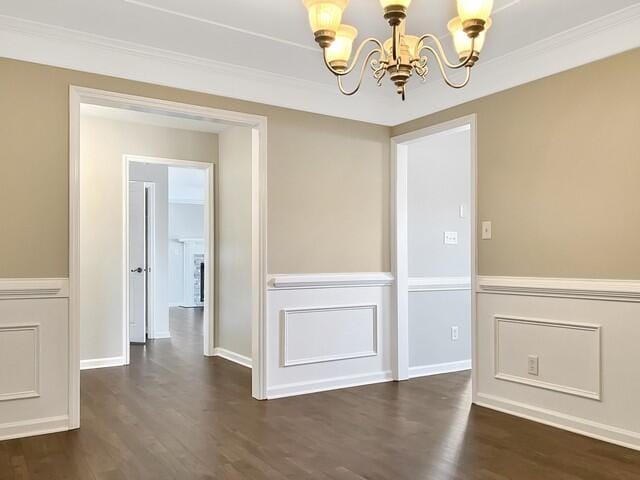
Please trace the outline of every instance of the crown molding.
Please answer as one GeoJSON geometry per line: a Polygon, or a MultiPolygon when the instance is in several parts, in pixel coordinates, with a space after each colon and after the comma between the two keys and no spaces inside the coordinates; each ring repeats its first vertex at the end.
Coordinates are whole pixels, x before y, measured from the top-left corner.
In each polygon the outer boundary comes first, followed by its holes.
{"type": "Polygon", "coordinates": [[[441,80],[432,80],[421,86],[407,92],[408,101],[400,113],[404,117],[403,122],[412,120],[492,94],[611,56],[640,46],[640,4],[636,4],[546,38],[504,55],[478,63],[473,69],[470,83],[464,88],[456,91],[451,96],[451,89],[441,80]]]}
{"type": "Polygon", "coordinates": [[[471,83],[463,89],[454,91],[437,79],[408,91],[409,101],[402,103],[396,98],[383,92],[362,92],[352,97],[343,97],[333,84],[310,81],[242,66],[225,63],[8,16],[0,16],[0,56],[15,59],[184,89],[277,106],[389,126],[393,126],[485,96],[635,48],[640,46],[640,3],[549,37],[499,57],[478,63],[473,72],[471,83]]]}
{"type": "Polygon", "coordinates": [[[256,69],[188,55],[18,18],[0,15],[0,56],[25,61],[200,92],[254,102],[389,126],[395,121],[387,115],[395,101],[382,95],[364,92],[346,99],[333,84],[310,81],[256,69]]]}

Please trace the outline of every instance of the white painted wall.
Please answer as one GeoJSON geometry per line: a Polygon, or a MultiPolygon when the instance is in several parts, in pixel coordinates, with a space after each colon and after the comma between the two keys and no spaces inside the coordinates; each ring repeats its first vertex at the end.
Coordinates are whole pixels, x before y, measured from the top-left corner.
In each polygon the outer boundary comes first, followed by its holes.
{"type": "MultiPolygon", "coordinates": [[[[471,166],[469,130],[454,133],[446,132],[409,145],[408,152],[408,257],[410,282],[441,279],[466,278],[470,277],[470,176],[471,166]],[[457,232],[458,244],[449,246],[444,243],[444,231],[457,232]]],[[[440,365],[443,370],[467,368],[471,357],[471,293],[469,289],[431,291],[427,288],[420,291],[411,291],[409,298],[409,362],[411,375],[419,375],[421,371],[432,372],[434,365],[440,365]],[[450,330],[455,326],[459,329],[459,339],[453,342],[450,330]]]]}
{"type": "Polygon", "coordinates": [[[168,180],[168,167],[164,165],[131,162],[129,172],[130,180],[135,181],[153,182],[155,186],[155,267],[154,318],[153,325],[147,325],[148,338],[165,338],[170,336],[168,303],[168,180]]]}
{"type": "Polygon", "coordinates": [[[243,127],[232,127],[219,134],[219,157],[217,182],[216,215],[217,260],[216,265],[216,347],[247,357],[251,358],[251,251],[252,133],[251,129],[243,127]]]}
{"type": "Polygon", "coordinates": [[[83,115],[81,120],[80,197],[80,307],[81,361],[122,358],[124,354],[122,342],[123,278],[123,260],[124,250],[122,229],[123,223],[123,154],[129,154],[208,162],[215,162],[218,152],[217,135],[212,134],[130,123],[83,115]]]}
{"type": "Polygon", "coordinates": [[[178,305],[183,303],[184,295],[184,244],[177,240],[181,238],[204,238],[204,205],[200,204],[174,203],[169,203],[169,226],[168,230],[169,242],[169,257],[168,261],[169,279],[169,305],[178,305]]]}

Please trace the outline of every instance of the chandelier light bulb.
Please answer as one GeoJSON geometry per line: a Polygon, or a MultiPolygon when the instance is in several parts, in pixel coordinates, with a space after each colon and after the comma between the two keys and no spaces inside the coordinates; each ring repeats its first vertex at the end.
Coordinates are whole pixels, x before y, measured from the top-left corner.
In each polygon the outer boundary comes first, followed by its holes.
{"type": "Polygon", "coordinates": [[[475,62],[485,43],[486,33],[490,28],[492,24],[491,18],[488,18],[485,24],[484,29],[473,41],[463,29],[463,24],[460,17],[456,17],[448,23],[448,29],[451,34],[454,44],[454,46],[460,60],[467,58],[471,52],[472,41],[473,43],[474,57],[476,58],[471,61],[475,62]]]}
{"type": "Polygon", "coordinates": [[[457,0],[457,7],[458,13],[462,22],[463,23],[470,20],[481,20],[485,22],[489,19],[493,6],[494,0],[457,0]]]}
{"type": "Polygon", "coordinates": [[[475,38],[485,29],[485,26],[489,19],[493,6],[494,0],[457,0],[457,7],[459,16],[461,20],[464,32],[470,37],[475,38]]]}
{"type": "Polygon", "coordinates": [[[332,42],[341,23],[343,13],[350,0],[302,0],[308,12],[309,23],[317,41],[322,48],[328,47],[332,42]]]}
{"type": "Polygon", "coordinates": [[[380,3],[383,9],[384,13],[384,18],[388,21],[391,26],[398,26],[402,21],[406,17],[408,8],[412,0],[380,0],[380,3]]]}
{"type": "Polygon", "coordinates": [[[359,31],[355,27],[348,25],[340,25],[336,34],[335,40],[333,42],[326,50],[326,58],[331,66],[338,69],[342,69],[346,68],[351,55],[353,43],[359,31]]]}

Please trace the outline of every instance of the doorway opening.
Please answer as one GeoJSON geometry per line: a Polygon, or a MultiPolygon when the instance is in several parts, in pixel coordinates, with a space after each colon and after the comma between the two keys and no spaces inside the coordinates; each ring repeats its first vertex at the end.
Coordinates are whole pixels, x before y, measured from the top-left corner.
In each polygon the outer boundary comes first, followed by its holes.
{"type": "Polygon", "coordinates": [[[392,138],[394,243],[391,251],[396,283],[394,289],[396,310],[395,339],[394,346],[397,350],[397,360],[394,366],[394,376],[399,380],[444,373],[472,370],[470,377],[472,402],[475,398],[475,349],[476,327],[475,323],[476,232],[476,118],[472,115],[392,138]]]}
{"type": "MultiPolygon", "coordinates": [[[[213,316],[215,276],[211,267],[215,254],[213,235],[214,206],[213,163],[125,154],[123,160],[124,221],[123,225],[125,253],[123,257],[125,277],[123,283],[124,304],[122,334],[124,364],[130,364],[131,344],[145,345],[148,340],[169,339],[180,318],[188,318],[192,325],[192,336],[200,338],[203,355],[214,355],[211,345],[214,323],[202,321],[213,316]],[[193,308],[193,312],[177,312],[178,308],[193,308]]],[[[180,327],[183,336],[188,336],[189,330],[180,327]]],[[[217,141],[208,146],[217,148],[217,141]]],[[[198,142],[198,136],[191,141],[198,142]]]]}
{"type": "MultiPolygon", "coordinates": [[[[194,240],[189,255],[192,273],[187,272],[194,295],[191,304],[187,305],[187,282],[183,280],[182,307],[202,308],[203,349],[200,354],[226,356],[217,346],[214,311],[216,306],[214,288],[216,264],[214,216],[214,162],[192,158],[193,141],[178,142],[187,155],[174,154],[162,134],[154,144],[145,134],[135,133],[133,128],[124,130],[121,137],[117,137],[108,132],[89,132],[81,124],[83,108],[109,108],[125,115],[154,116],[155,127],[168,128],[176,122],[191,125],[184,130],[198,130],[221,124],[227,130],[243,129],[249,142],[243,158],[248,158],[245,174],[247,224],[243,226],[246,237],[247,272],[244,276],[247,299],[243,306],[248,314],[247,356],[242,358],[251,369],[251,395],[257,399],[265,399],[265,340],[264,335],[266,283],[266,118],[258,116],[71,86],[70,91],[70,233],[69,366],[69,407],[70,429],[80,426],[80,369],[126,364],[129,360],[130,331],[129,324],[130,306],[143,324],[132,336],[142,340],[154,336],[172,335],[170,330],[164,330],[155,299],[168,294],[158,274],[158,244],[170,240],[167,236],[158,236],[159,183],[151,178],[129,178],[131,165],[159,166],[182,169],[195,167],[206,173],[204,230],[199,247],[195,238],[184,235],[179,240],[194,240]],[[116,161],[95,161],[96,171],[89,173],[80,160],[87,156],[87,145],[101,143],[94,155],[112,154],[116,138],[126,138],[135,147],[120,153],[116,161]],[[92,330],[80,321],[92,317],[81,309],[84,305],[120,322],[115,330],[106,324],[92,330]],[[137,204],[137,237],[142,239],[138,250],[128,244],[132,233],[129,228],[130,206],[137,204]],[[137,274],[143,274],[138,282],[142,306],[130,301],[130,285],[137,274]],[[103,222],[101,229],[92,229],[87,216],[93,214],[103,222]],[[161,145],[168,150],[157,156],[145,148],[153,144],[161,145]],[[100,213],[87,207],[92,201],[109,208],[100,213]],[[82,301],[97,292],[98,303],[82,301]],[[87,356],[88,347],[95,348],[96,356],[87,356]],[[88,173],[94,174],[90,181],[85,181],[88,173]],[[134,187],[129,180],[142,182],[134,187]],[[91,282],[86,281],[88,275],[94,276],[91,282]],[[174,157],[191,159],[174,161],[174,157]],[[113,188],[95,187],[109,185],[113,188]],[[116,245],[115,249],[103,247],[116,245]]],[[[236,358],[230,358],[237,363],[243,363],[236,358]]]]}

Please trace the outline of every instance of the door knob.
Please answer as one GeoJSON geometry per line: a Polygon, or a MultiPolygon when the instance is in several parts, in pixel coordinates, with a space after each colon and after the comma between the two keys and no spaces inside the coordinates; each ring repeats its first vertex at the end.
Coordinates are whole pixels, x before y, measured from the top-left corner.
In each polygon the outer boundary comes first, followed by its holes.
{"type": "Polygon", "coordinates": [[[143,268],[142,267],[138,267],[138,268],[130,270],[133,273],[141,273],[143,272],[143,268]]]}

